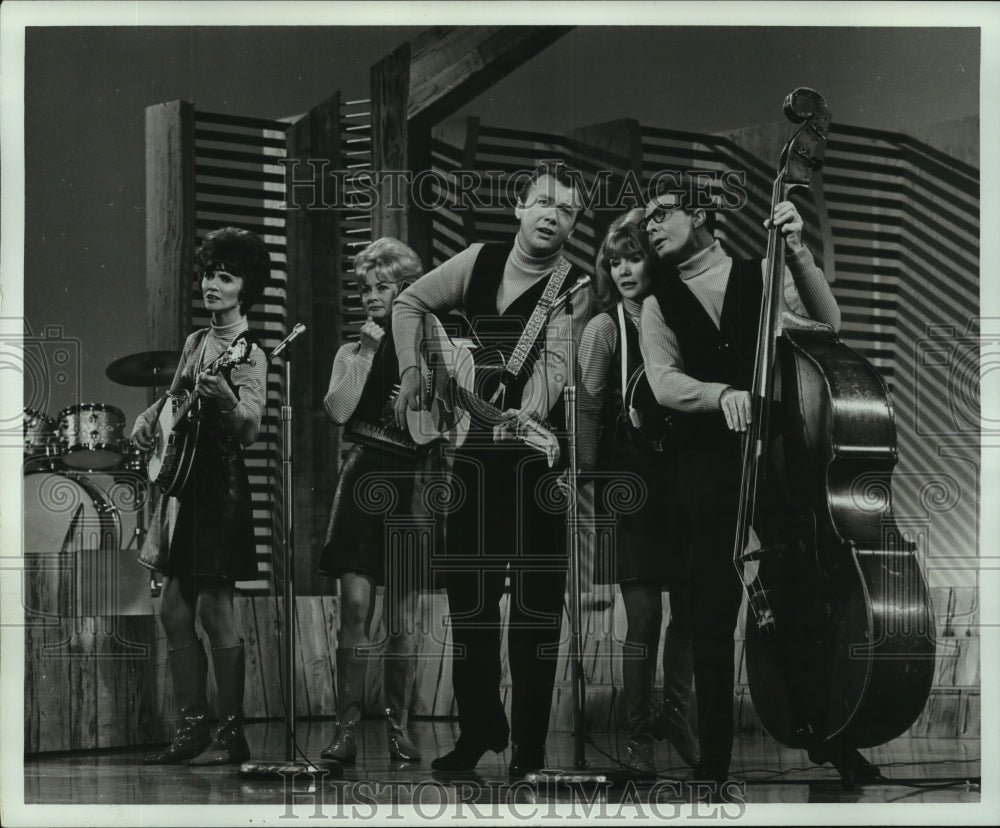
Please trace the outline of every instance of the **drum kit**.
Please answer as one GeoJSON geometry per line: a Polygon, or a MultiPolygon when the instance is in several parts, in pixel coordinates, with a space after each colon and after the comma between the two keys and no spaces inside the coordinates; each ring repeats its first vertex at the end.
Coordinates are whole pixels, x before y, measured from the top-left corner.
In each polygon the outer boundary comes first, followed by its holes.
{"type": "MultiPolygon", "coordinates": [[[[23,409],[25,552],[66,552],[71,544],[84,549],[121,549],[121,510],[135,512],[135,542],[141,544],[145,531],[145,514],[147,503],[147,455],[126,436],[126,416],[114,405],[89,403],[69,406],[53,417],[31,408],[23,409]],[[100,486],[101,476],[111,477],[111,487],[100,486]]],[[[109,379],[121,385],[152,388],[156,397],[158,388],[172,380],[180,355],[173,351],[149,351],[125,356],[111,363],[105,371],[109,379]]]]}

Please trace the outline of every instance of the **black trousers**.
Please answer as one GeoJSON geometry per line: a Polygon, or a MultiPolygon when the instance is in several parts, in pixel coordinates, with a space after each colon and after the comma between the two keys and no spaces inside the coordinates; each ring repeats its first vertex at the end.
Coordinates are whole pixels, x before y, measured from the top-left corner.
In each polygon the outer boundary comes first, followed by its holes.
{"type": "Polygon", "coordinates": [[[723,435],[723,439],[710,445],[689,444],[682,449],[679,465],[683,479],[678,489],[681,516],[690,539],[687,567],[688,606],[693,633],[693,655],[702,769],[711,776],[724,776],[729,767],[734,733],[733,718],[735,674],[735,631],[744,588],[732,561],[740,482],[739,444],[723,435]]]}
{"type": "Polygon", "coordinates": [[[493,744],[511,733],[513,740],[523,745],[543,746],[547,733],[561,631],[566,569],[565,503],[555,485],[558,471],[548,469],[544,456],[518,447],[484,447],[462,452],[455,459],[454,472],[461,502],[447,516],[446,559],[443,563],[453,643],[453,687],[457,703],[462,740],[493,744]],[[500,651],[502,628],[499,606],[508,572],[511,581],[507,627],[511,700],[511,722],[508,726],[500,693],[501,672],[500,651]]]}

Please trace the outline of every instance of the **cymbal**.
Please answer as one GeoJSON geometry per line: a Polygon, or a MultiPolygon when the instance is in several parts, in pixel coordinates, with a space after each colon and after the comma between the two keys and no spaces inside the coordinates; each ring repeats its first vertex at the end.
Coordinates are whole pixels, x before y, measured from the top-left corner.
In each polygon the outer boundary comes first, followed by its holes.
{"type": "Polygon", "coordinates": [[[178,364],[180,355],[177,351],[160,350],[136,353],[114,360],[106,369],[106,376],[116,383],[128,386],[148,387],[170,385],[178,364]]]}

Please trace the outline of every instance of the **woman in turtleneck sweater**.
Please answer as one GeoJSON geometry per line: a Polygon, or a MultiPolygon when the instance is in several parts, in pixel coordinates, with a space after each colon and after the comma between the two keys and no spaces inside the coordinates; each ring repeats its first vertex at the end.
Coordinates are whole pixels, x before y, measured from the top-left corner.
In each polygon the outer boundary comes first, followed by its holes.
{"type": "MultiPolygon", "coordinates": [[[[270,257],[261,237],[241,229],[228,227],[208,233],[196,253],[196,265],[205,306],[212,314],[212,326],[188,336],[170,390],[173,395],[185,391],[200,396],[200,422],[192,470],[185,486],[176,496],[162,497],[140,554],[140,563],[164,574],[159,617],[165,629],[179,724],[169,747],[144,757],[147,764],[219,764],[243,762],[250,757],[242,727],[245,668],[244,646],[233,613],[234,582],[258,577],[250,489],[241,451],[256,440],[264,407],[267,364],[260,347],[249,338],[246,312],[262,296],[270,271],[270,257]],[[195,630],[196,613],[210,640],[217,688],[218,728],[210,732],[206,691],[207,657],[195,630]],[[239,338],[247,338],[251,345],[247,360],[212,374],[204,370],[239,338]]],[[[137,418],[131,439],[144,451],[154,448],[153,432],[161,406],[155,403],[137,418]]]]}
{"type": "Polygon", "coordinates": [[[598,583],[618,582],[623,597],[628,626],[623,652],[623,681],[629,736],[626,763],[641,774],[655,774],[653,759],[654,737],[667,738],[690,765],[697,761],[697,744],[687,720],[692,674],[692,647],[682,597],[682,553],[671,511],[674,498],[669,490],[672,457],[668,438],[664,443],[664,411],[654,404],[644,376],[638,329],[643,300],[653,289],[653,254],[646,235],[638,228],[642,209],[629,212],[613,222],[598,252],[595,269],[598,300],[604,309],[588,323],[581,340],[579,362],[579,465],[582,473],[594,472],[597,486],[595,498],[598,514],[619,506],[611,560],[600,561],[594,578],[598,583]],[[671,592],[671,617],[663,646],[663,702],[659,713],[653,714],[651,697],[662,619],[661,591],[669,587],[671,592]]]}

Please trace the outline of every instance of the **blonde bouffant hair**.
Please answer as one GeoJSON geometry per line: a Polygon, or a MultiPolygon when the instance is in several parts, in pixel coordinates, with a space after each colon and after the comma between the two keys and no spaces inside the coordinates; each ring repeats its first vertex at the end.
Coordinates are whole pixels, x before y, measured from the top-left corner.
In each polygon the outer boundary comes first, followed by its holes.
{"type": "Polygon", "coordinates": [[[423,274],[423,266],[417,254],[407,245],[394,237],[382,237],[372,242],[356,255],[353,262],[356,279],[359,285],[363,284],[365,277],[374,270],[379,281],[394,283],[410,283],[423,274]]]}
{"type": "Polygon", "coordinates": [[[645,231],[641,229],[639,223],[644,216],[644,208],[635,208],[613,220],[598,251],[595,263],[595,292],[598,312],[607,310],[615,305],[619,299],[619,294],[610,273],[610,259],[615,258],[624,258],[636,253],[641,253],[645,258],[647,268],[652,268],[656,260],[655,255],[645,231]]]}

